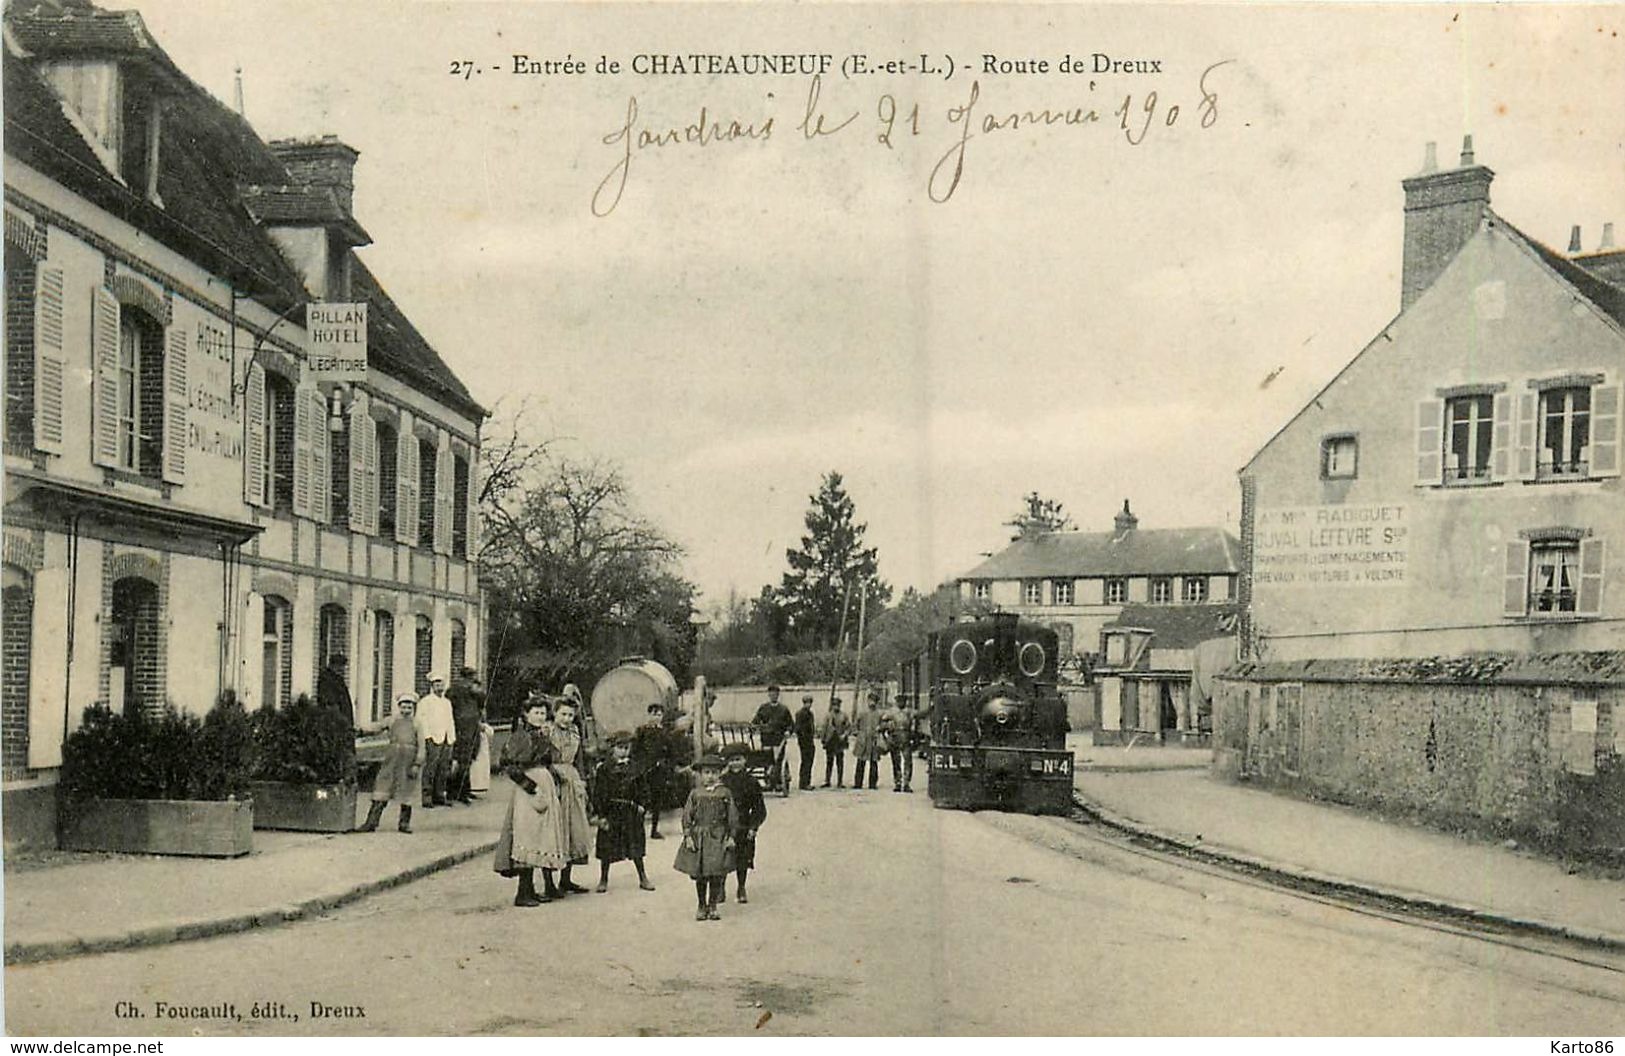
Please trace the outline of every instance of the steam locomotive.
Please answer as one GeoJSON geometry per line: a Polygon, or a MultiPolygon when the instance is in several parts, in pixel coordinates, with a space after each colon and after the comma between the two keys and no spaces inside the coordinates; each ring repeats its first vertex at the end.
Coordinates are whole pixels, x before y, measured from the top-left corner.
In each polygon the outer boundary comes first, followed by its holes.
{"type": "Polygon", "coordinates": [[[925,651],[900,666],[900,697],[918,707],[930,705],[929,793],[934,806],[955,809],[991,809],[1040,814],[1066,814],[1072,803],[1074,758],[1064,745],[1068,727],[1065,704],[1057,689],[1058,637],[1054,631],[1011,614],[995,614],[930,634],[925,651]]]}

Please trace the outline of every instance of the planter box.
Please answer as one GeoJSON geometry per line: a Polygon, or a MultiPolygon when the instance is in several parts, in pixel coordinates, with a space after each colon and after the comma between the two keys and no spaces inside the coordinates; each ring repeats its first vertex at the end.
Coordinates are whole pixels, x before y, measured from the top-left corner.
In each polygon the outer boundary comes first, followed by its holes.
{"type": "Polygon", "coordinates": [[[356,822],[357,789],[353,784],[330,785],[299,784],[270,781],[251,781],[250,788],[253,804],[253,828],[264,829],[341,833],[353,830],[356,822]]]}
{"type": "Polygon", "coordinates": [[[59,846],[67,850],[223,857],[247,855],[252,849],[253,805],[247,801],[92,800],[72,812],[63,811],[59,846]]]}

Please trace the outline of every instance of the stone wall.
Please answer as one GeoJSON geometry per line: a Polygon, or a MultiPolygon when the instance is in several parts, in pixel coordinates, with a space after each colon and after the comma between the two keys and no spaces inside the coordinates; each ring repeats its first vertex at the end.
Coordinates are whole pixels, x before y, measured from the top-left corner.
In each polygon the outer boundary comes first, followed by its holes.
{"type": "Polygon", "coordinates": [[[1625,687],[1515,683],[1437,684],[1375,681],[1296,681],[1221,677],[1215,696],[1215,770],[1225,777],[1250,779],[1341,802],[1422,816],[1442,825],[1509,834],[1575,849],[1596,848],[1625,855],[1625,687]]]}

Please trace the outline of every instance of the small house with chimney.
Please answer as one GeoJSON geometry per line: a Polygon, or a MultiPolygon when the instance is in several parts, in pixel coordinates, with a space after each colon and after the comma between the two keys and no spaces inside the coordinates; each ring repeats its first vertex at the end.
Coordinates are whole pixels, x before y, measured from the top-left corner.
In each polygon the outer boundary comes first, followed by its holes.
{"type": "Polygon", "coordinates": [[[1099,655],[1093,670],[1095,705],[1093,740],[1096,745],[1144,743],[1194,747],[1208,746],[1211,733],[1211,696],[1214,677],[1235,662],[1239,608],[1234,602],[1203,605],[1169,606],[1128,604],[1101,631],[1099,655]]]}
{"type": "Polygon", "coordinates": [[[1212,609],[1235,600],[1240,569],[1240,542],[1226,530],[1217,527],[1142,529],[1126,498],[1109,532],[1064,531],[1027,533],[957,579],[961,597],[1049,625],[1060,633],[1062,657],[1080,656],[1095,661],[1103,627],[1131,605],[1162,609],[1212,609]]]}
{"type": "Polygon", "coordinates": [[[355,150],[332,136],[265,143],[241,115],[194,84],[164,52],[136,11],[106,11],[83,0],[8,2],[4,15],[4,144],[5,320],[3,670],[0,674],[5,845],[54,844],[55,789],[65,742],[90,706],[204,713],[228,690],[252,708],[283,705],[335,670],[350,694],[356,727],[382,726],[398,693],[422,693],[429,670],[477,662],[483,626],[478,574],[477,471],[483,409],[356,254],[370,239],[353,212],[355,150]],[[326,317],[366,337],[366,358],[340,380],[314,362],[310,321],[326,317]]]}
{"type": "Polygon", "coordinates": [[[1421,173],[1404,180],[1403,260],[1398,314],[1241,469],[1243,664],[1216,691],[1216,763],[1220,770],[1357,802],[1378,802],[1507,829],[1552,835],[1562,817],[1613,820],[1570,824],[1563,836],[1625,843],[1625,765],[1625,496],[1621,420],[1625,373],[1625,259],[1608,224],[1589,252],[1576,228],[1564,253],[1523,232],[1489,207],[1493,171],[1477,161],[1468,136],[1456,167],[1441,170],[1430,145],[1421,173]]]}

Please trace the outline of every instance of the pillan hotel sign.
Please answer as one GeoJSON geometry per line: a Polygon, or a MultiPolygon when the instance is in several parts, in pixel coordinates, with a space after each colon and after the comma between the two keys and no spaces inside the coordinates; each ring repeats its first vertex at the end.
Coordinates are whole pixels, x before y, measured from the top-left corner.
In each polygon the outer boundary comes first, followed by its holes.
{"type": "Polygon", "coordinates": [[[318,381],[364,381],[367,373],[367,303],[321,302],[308,304],[306,325],[311,367],[318,381]]]}

